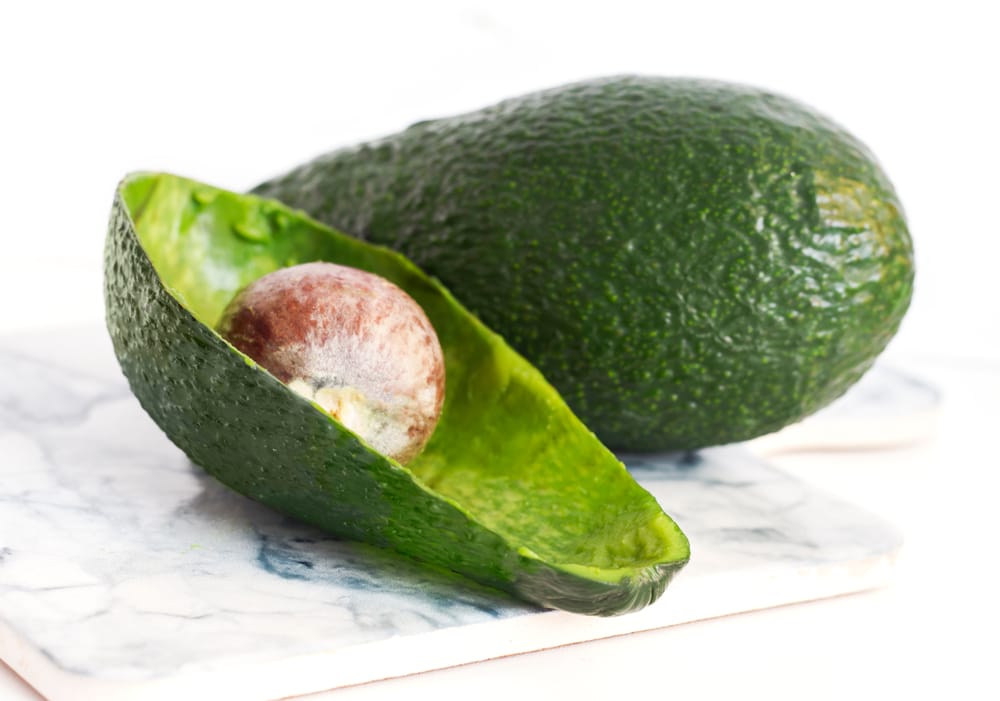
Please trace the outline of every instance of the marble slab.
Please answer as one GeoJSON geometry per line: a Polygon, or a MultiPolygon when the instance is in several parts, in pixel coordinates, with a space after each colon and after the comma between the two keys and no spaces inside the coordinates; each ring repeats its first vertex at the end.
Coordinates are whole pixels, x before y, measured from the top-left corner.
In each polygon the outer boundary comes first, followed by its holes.
{"type": "Polygon", "coordinates": [[[338,540],[232,493],[191,464],[144,415],[121,377],[101,328],[0,341],[0,657],[43,695],[54,701],[225,698],[263,701],[506,655],[870,588],[886,584],[901,536],[880,518],[824,494],[730,446],[685,456],[625,457],[635,477],[654,494],[690,536],[693,559],[658,602],[639,613],[608,619],[539,610],[457,577],[428,570],[392,553],[338,540]]]}

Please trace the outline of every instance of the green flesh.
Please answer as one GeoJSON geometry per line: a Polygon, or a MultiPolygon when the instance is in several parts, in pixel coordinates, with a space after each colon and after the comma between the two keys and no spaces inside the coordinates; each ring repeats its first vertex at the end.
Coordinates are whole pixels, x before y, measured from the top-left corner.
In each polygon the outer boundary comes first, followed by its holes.
{"type": "Polygon", "coordinates": [[[325,155],[257,189],[357,237],[398,250],[453,291],[481,319],[541,370],[580,418],[611,448],[626,451],[684,450],[748,439],[780,428],[828,404],[861,377],[894,334],[909,304],[913,281],[913,250],[899,200],[869,150],[837,125],[802,104],[752,88],[707,81],[627,76],[589,81],[517,98],[470,114],[422,123],[382,140],[325,155]]]}
{"type": "Polygon", "coordinates": [[[651,604],[689,557],[685,535],[570,410],[541,374],[469,313],[443,287],[397,253],[347,237],[277,203],[224,191],[166,174],[136,174],[123,181],[115,199],[106,252],[105,290],[108,325],[122,369],[139,401],[170,438],[196,462],[232,489],[339,535],[384,546],[462,574],[544,606],[597,615],[621,614],[651,604]],[[401,286],[423,307],[437,332],[446,357],[446,397],[440,421],[426,449],[405,468],[374,451],[314,405],[295,394],[212,331],[225,306],[240,288],[272,270],[312,260],[324,260],[372,271],[401,286]]]}

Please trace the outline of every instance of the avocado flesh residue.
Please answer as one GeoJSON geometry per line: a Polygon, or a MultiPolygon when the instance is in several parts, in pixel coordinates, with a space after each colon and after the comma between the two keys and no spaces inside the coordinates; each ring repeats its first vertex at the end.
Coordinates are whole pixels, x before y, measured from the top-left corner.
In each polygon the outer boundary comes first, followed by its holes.
{"type": "Polygon", "coordinates": [[[138,174],[125,179],[116,199],[106,254],[108,325],[123,369],[141,403],[167,434],[197,463],[235,490],[339,535],[380,545],[458,572],[541,605],[596,615],[620,614],[652,603],[689,556],[685,535],[569,409],[540,373],[473,317],[446,290],[398,254],[342,235],[275,202],[227,192],[165,174],[138,174]],[[441,419],[424,452],[404,467],[371,450],[349,431],[230,346],[212,330],[228,301],[245,284],[275,269],[313,260],[325,260],[368,270],[401,286],[422,306],[435,327],[446,356],[446,397],[441,419]]]}

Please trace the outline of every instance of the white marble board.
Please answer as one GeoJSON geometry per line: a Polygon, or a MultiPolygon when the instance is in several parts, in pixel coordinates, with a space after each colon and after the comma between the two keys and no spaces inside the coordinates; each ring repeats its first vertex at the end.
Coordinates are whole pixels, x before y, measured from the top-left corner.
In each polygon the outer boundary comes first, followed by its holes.
{"type": "Polygon", "coordinates": [[[565,644],[867,589],[885,584],[902,538],[880,518],[824,494],[755,459],[740,447],[713,449],[691,456],[625,458],[637,479],[655,495],[691,538],[693,559],[657,603],[638,613],[614,618],[595,618],[536,609],[458,578],[429,571],[399,556],[337,540],[230,492],[187,461],[140,409],[119,373],[102,328],[0,340],[0,658],[51,701],[202,698],[274,699],[565,644]]]}

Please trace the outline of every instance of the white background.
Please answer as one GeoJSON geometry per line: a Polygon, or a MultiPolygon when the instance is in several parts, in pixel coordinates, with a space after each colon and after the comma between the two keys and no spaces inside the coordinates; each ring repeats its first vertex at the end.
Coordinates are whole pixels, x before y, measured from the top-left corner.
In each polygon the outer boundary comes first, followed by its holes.
{"type": "Polygon", "coordinates": [[[840,121],[873,149],[899,189],[917,245],[918,280],[915,304],[896,345],[920,353],[952,352],[996,359],[1000,317],[993,305],[1000,247],[997,211],[1000,113],[997,104],[997,24],[984,11],[991,3],[883,3],[643,2],[421,2],[160,2],[4,3],[0,16],[0,195],[3,207],[0,258],[0,331],[101,318],[100,259],[107,212],[117,180],[135,169],[166,170],[232,189],[243,189],[331,148],[396,131],[417,120],[473,109],[522,92],[598,75],[626,72],[699,76],[752,83],[802,99],[840,121]]]}
{"type": "MultiPolygon", "coordinates": [[[[320,2],[3,3],[0,22],[0,333],[102,321],[101,256],[107,214],[117,180],[134,169],[166,170],[239,191],[333,147],[396,131],[417,120],[470,110],[519,93],[593,76],[625,72],[706,77],[751,83],[799,98],[835,118],[871,146],[894,182],[907,210],[917,252],[918,277],[914,305],[887,356],[926,367],[1000,369],[1000,317],[996,305],[1000,260],[997,24],[986,11],[991,3],[765,2],[600,3],[421,2],[320,2]]],[[[580,669],[576,694],[615,689],[615,665],[631,655],[689,693],[703,687],[723,694],[741,689],[794,697],[809,691],[811,680],[826,689],[891,691],[899,676],[929,674],[938,657],[916,654],[920,635],[939,639],[942,631],[914,621],[956,593],[938,568],[934,581],[900,599],[888,593],[827,607],[786,609],[755,625],[754,616],[689,626],[684,639],[635,636],[612,652],[586,645],[563,653],[563,669],[580,669]],[[863,623],[896,605],[895,613],[878,638],[866,635],[863,623]],[[694,677],[669,668],[671,658],[698,672],[694,677]],[[843,686],[860,672],[869,685],[843,686]],[[883,667],[878,655],[896,652],[883,667]]],[[[869,491],[860,470],[801,466],[804,472],[919,529],[919,524],[944,509],[935,479],[952,484],[938,453],[909,454],[923,481],[904,485],[927,502],[903,500],[891,485],[908,474],[900,456],[879,458],[869,491]]],[[[962,445],[989,397],[960,376],[948,419],[962,445]]],[[[956,536],[925,540],[923,554],[947,562],[949,552],[983,558],[956,536]]],[[[505,677],[558,662],[532,656],[486,667],[505,677]]],[[[994,474],[1000,465],[995,453],[969,450],[967,458],[983,463],[962,475],[994,474]]],[[[988,507],[982,486],[971,484],[951,496],[988,507]]],[[[962,595],[958,616],[985,616],[977,600],[962,595]]],[[[978,528],[967,509],[951,505],[965,528],[978,528]]],[[[410,680],[392,694],[433,688],[410,680]]],[[[947,628],[957,648],[967,630],[947,628]]],[[[943,684],[954,675],[944,666],[933,678],[943,684]]],[[[556,679],[548,678],[543,691],[554,692],[556,679]]]]}

